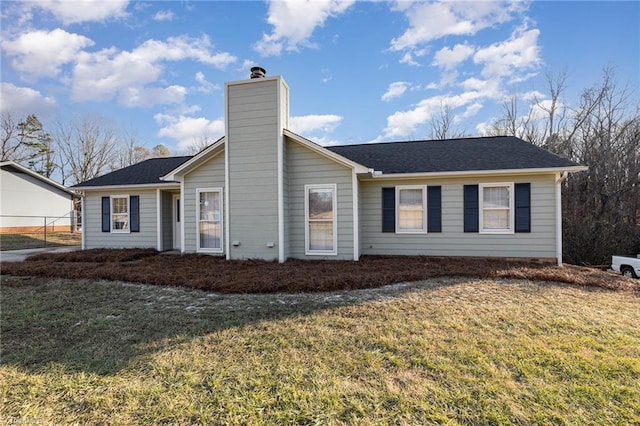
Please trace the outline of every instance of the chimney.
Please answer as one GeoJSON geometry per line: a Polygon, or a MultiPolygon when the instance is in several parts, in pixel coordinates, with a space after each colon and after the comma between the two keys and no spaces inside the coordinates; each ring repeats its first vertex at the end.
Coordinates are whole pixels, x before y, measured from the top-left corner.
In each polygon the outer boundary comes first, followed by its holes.
{"type": "Polygon", "coordinates": [[[263,68],[257,66],[251,68],[251,73],[250,78],[253,79],[265,78],[266,72],[267,71],[263,68]]]}

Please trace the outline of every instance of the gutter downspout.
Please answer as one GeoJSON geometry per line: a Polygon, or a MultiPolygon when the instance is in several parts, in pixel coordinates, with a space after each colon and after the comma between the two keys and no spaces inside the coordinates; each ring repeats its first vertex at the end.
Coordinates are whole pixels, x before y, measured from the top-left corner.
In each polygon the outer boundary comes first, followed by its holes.
{"type": "Polygon", "coordinates": [[[562,174],[557,176],[556,181],[556,189],[555,187],[556,197],[556,250],[557,266],[563,266],[562,257],[562,208],[561,187],[562,183],[567,179],[568,173],[567,171],[563,171],[562,174]]]}

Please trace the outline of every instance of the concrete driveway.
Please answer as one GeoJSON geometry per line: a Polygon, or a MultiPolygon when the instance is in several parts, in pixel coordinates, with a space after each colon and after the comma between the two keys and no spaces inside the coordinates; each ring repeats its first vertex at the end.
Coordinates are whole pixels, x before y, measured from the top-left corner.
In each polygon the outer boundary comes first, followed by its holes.
{"type": "Polygon", "coordinates": [[[24,261],[28,257],[35,254],[44,253],[56,253],[69,252],[81,249],[81,246],[66,246],[64,247],[38,248],[30,249],[16,250],[0,251],[0,262],[15,262],[24,261]]]}

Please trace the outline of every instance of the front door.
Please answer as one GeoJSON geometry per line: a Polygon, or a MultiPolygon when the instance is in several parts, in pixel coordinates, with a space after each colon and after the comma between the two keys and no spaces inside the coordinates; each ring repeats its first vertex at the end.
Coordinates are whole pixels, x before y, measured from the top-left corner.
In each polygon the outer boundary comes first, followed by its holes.
{"type": "Polygon", "coordinates": [[[180,195],[174,195],[173,198],[173,249],[177,250],[181,250],[181,220],[180,199],[180,195]]]}

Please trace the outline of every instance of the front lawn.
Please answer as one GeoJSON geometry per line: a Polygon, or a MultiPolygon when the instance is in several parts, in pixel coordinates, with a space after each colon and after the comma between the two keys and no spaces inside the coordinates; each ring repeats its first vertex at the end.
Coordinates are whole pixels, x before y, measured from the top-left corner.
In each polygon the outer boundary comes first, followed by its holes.
{"type": "Polygon", "coordinates": [[[392,424],[640,424],[640,302],[637,291],[615,291],[526,280],[443,278],[363,290],[307,293],[225,294],[186,289],[102,281],[2,276],[0,395],[0,424],[392,424]]]}

